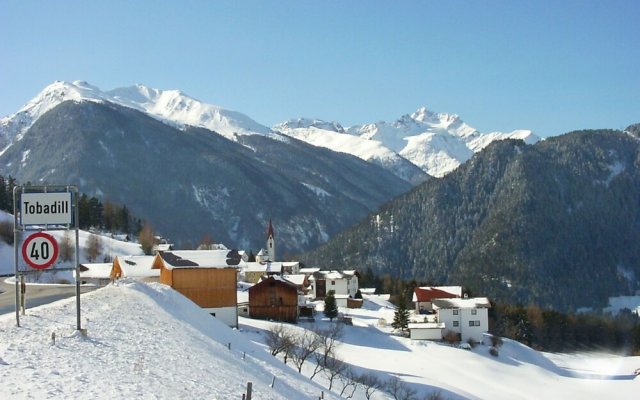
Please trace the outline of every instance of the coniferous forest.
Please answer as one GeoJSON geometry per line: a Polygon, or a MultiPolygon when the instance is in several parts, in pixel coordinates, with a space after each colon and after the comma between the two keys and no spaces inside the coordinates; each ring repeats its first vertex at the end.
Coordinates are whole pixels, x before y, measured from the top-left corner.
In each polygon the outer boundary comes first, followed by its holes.
{"type": "Polygon", "coordinates": [[[514,140],[494,142],[444,178],[430,180],[384,205],[366,219],[301,257],[308,267],[327,265],[349,268],[371,268],[376,275],[448,285],[462,285],[477,294],[505,304],[533,304],[545,309],[570,312],[582,307],[605,308],[609,297],[634,294],[640,289],[637,278],[640,274],[640,185],[640,141],[633,131],[594,130],[573,132],[530,145],[514,140]]]}

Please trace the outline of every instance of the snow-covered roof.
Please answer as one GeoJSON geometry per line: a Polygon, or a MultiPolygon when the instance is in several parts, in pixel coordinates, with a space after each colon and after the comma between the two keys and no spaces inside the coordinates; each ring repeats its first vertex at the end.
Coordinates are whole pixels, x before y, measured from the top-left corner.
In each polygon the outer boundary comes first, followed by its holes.
{"type": "Polygon", "coordinates": [[[118,256],[117,259],[124,277],[158,277],[160,273],[160,269],[153,269],[153,264],[156,256],[118,256]]]}
{"type": "Polygon", "coordinates": [[[371,295],[375,294],[376,288],[361,288],[359,289],[361,293],[361,294],[365,295],[363,294],[371,295]]]}
{"type": "MultiPolygon", "coordinates": [[[[330,271],[324,270],[319,270],[312,273],[310,280],[321,279],[335,280],[346,279],[351,279],[355,274],[354,270],[347,271],[343,271],[331,270],[330,271]]],[[[301,274],[304,271],[301,269],[301,274]]]]}
{"type": "Polygon", "coordinates": [[[252,262],[247,262],[246,264],[245,262],[246,268],[243,268],[244,272],[258,272],[263,273],[267,271],[267,267],[266,263],[252,262]]]}
{"type": "Polygon", "coordinates": [[[233,268],[244,264],[239,254],[236,250],[182,250],[178,251],[159,252],[167,269],[182,268],[233,268]]]}
{"type": "Polygon", "coordinates": [[[282,262],[263,262],[265,263],[257,262],[246,262],[242,265],[247,267],[242,269],[246,272],[258,272],[265,273],[274,272],[278,272],[278,273],[282,271],[282,262]]]}
{"type": "Polygon", "coordinates": [[[409,323],[408,326],[409,329],[444,329],[445,327],[445,323],[441,322],[437,323],[431,322],[423,323],[425,322],[421,323],[409,323]]]}
{"type": "Polygon", "coordinates": [[[111,263],[85,263],[80,265],[80,277],[87,279],[93,278],[98,279],[106,279],[110,278],[110,276],[113,264],[111,263]]]}
{"type": "Polygon", "coordinates": [[[315,273],[320,271],[320,268],[313,268],[307,267],[309,268],[301,268],[299,272],[302,274],[307,274],[307,275],[315,273]]]}
{"type": "Polygon", "coordinates": [[[440,299],[433,299],[432,303],[435,309],[436,308],[444,309],[449,308],[458,308],[462,309],[481,308],[490,308],[491,306],[488,298],[484,297],[479,297],[477,298],[462,298],[440,299]]]}
{"type": "Polygon", "coordinates": [[[294,261],[292,262],[282,262],[283,266],[295,266],[300,264],[300,262],[298,261],[294,261]]]}
{"type": "Polygon", "coordinates": [[[296,274],[292,275],[283,275],[283,278],[290,282],[295,284],[299,286],[303,285],[306,277],[306,275],[302,274],[296,274]]]}

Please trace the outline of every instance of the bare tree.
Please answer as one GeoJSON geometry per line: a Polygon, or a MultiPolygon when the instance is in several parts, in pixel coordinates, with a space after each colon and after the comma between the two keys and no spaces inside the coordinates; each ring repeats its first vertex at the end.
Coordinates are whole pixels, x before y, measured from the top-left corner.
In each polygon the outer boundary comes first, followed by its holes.
{"type": "Polygon", "coordinates": [[[348,369],[348,365],[338,358],[331,357],[326,360],[325,367],[323,371],[325,375],[329,380],[329,390],[332,390],[333,380],[338,376],[343,373],[348,369]]]}
{"type": "Polygon", "coordinates": [[[155,234],[151,226],[146,222],[145,222],[139,234],[139,238],[138,239],[141,247],[145,255],[151,255],[153,248],[156,243],[155,234]]]}
{"type": "Polygon", "coordinates": [[[352,389],[346,397],[347,399],[352,398],[359,384],[358,377],[356,373],[352,369],[347,367],[341,375],[338,376],[343,386],[339,396],[343,397],[349,388],[352,389]]]}
{"type": "Polygon", "coordinates": [[[412,389],[404,382],[397,377],[393,377],[387,381],[385,387],[386,391],[396,400],[416,400],[416,391],[412,389]]]}
{"type": "Polygon", "coordinates": [[[337,323],[326,329],[314,329],[314,331],[318,336],[320,342],[320,346],[315,354],[316,366],[313,373],[309,379],[313,379],[318,372],[322,370],[327,366],[327,362],[330,357],[334,356],[335,348],[338,345],[337,340],[342,337],[343,329],[343,325],[337,323]]]}
{"type": "Polygon", "coordinates": [[[296,345],[291,352],[291,357],[299,372],[301,372],[302,367],[305,362],[320,346],[320,341],[318,335],[314,332],[309,330],[305,330],[297,335],[295,341],[296,345]]]}
{"type": "Polygon", "coordinates": [[[0,239],[9,245],[13,245],[14,241],[14,226],[13,221],[7,220],[3,220],[5,221],[0,221],[0,239]]]}
{"type": "Polygon", "coordinates": [[[66,230],[64,234],[63,238],[60,244],[60,258],[64,261],[71,261],[73,257],[74,253],[74,248],[71,242],[71,238],[70,231],[66,230]]]}
{"type": "Polygon", "coordinates": [[[280,352],[285,354],[285,364],[287,355],[290,351],[290,349],[293,345],[294,341],[294,335],[291,329],[287,328],[282,324],[274,326],[266,332],[266,338],[265,342],[269,348],[273,356],[277,356],[280,352]]]}
{"type": "Polygon", "coordinates": [[[86,245],[85,250],[88,261],[92,262],[99,256],[102,251],[102,241],[100,235],[91,234],[88,239],[86,245]]]}
{"type": "Polygon", "coordinates": [[[370,399],[373,394],[384,387],[384,383],[378,376],[371,373],[366,373],[359,376],[358,380],[363,387],[364,387],[366,399],[370,399]]]}

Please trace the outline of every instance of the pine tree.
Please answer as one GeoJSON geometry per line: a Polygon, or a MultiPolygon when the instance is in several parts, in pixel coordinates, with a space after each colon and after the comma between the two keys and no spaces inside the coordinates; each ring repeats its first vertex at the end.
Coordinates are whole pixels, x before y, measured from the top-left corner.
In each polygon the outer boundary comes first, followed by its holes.
{"type": "Polygon", "coordinates": [[[392,324],[392,327],[396,330],[400,329],[403,334],[408,327],[410,312],[407,308],[405,299],[404,295],[400,295],[397,308],[395,312],[394,317],[392,324]]]}
{"type": "Polygon", "coordinates": [[[338,314],[338,310],[335,297],[335,292],[331,289],[327,294],[325,298],[324,305],[324,315],[330,319],[331,322],[338,314]]]}

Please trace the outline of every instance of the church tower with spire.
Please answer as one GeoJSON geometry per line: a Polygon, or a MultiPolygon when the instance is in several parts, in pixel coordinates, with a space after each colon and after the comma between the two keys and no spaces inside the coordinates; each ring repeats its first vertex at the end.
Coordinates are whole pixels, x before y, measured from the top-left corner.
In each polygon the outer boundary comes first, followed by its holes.
{"type": "Polygon", "coordinates": [[[270,218],[267,233],[267,244],[266,242],[267,248],[267,259],[270,261],[275,262],[276,260],[275,238],[274,231],[271,219],[270,218]]]}

